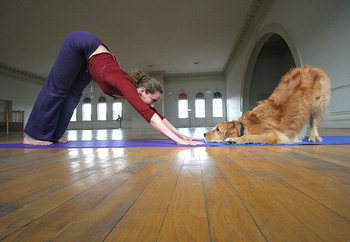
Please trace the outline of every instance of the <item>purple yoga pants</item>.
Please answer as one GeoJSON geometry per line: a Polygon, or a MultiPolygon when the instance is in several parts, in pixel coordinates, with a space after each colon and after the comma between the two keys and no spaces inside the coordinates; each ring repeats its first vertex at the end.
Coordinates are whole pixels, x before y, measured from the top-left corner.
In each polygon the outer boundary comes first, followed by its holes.
{"type": "Polygon", "coordinates": [[[100,45],[104,45],[97,37],[90,33],[83,31],[76,31],[69,34],[66,38],[60,50],[57,58],[38,96],[35,103],[24,131],[27,135],[35,139],[56,142],[62,137],[69,123],[74,110],[78,104],[81,96],[84,89],[90,81],[90,77],[87,71],[87,62],[89,57],[100,45]]]}

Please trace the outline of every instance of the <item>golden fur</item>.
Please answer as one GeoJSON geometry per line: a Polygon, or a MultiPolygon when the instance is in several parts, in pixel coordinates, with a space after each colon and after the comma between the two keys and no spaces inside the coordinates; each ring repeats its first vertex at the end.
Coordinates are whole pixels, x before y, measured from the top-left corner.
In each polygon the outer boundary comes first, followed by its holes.
{"type": "Polygon", "coordinates": [[[282,77],[280,82],[277,87],[269,98],[258,102],[258,106],[246,113],[237,121],[219,123],[214,130],[204,134],[207,142],[220,142],[244,144],[250,143],[273,144],[283,144],[296,142],[300,141],[303,136],[303,131],[309,119],[310,127],[310,132],[309,141],[316,142],[321,142],[322,140],[318,133],[318,127],[319,123],[322,119],[325,109],[330,97],[330,80],[327,74],[322,70],[318,68],[310,66],[303,66],[305,67],[293,68],[282,77]]]}

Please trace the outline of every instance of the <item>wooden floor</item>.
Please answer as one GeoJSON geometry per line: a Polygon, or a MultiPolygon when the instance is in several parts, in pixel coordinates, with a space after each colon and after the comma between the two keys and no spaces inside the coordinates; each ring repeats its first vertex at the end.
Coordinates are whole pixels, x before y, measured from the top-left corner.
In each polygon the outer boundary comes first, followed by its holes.
{"type": "MultiPolygon", "coordinates": [[[[310,146],[195,147],[155,148],[136,148],[34,149],[0,150],[0,240],[9,241],[187,241],[350,241],[350,145],[310,146]]],[[[69,131],[68,136],[71,140],[98,139],[160,138],[151,130],[89,130],[85,131],[69,131]]],[[[21,142],[22,134],[0,134],[0,143],[21,142]]],[[[322,130],[320,135],[350,135],[350,130],[322,130]]],[[[182,129],[199,137],[206,129],[182,129]]]]}

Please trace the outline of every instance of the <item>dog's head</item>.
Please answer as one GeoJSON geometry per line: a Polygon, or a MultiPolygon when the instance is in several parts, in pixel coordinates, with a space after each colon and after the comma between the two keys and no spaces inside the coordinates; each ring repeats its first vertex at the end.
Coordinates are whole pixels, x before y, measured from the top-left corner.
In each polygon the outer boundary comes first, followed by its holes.
{"type": "Polygon", "coordinates": [[[232,121],[228,122],[224,122],[220,123],[215,126],[214,130],[213,130],[203,134],[207,142],[223,142],[228,138],[232,138],[242,136],[241,132],[242,126],[241,122],[237,121],[232,121]]]}

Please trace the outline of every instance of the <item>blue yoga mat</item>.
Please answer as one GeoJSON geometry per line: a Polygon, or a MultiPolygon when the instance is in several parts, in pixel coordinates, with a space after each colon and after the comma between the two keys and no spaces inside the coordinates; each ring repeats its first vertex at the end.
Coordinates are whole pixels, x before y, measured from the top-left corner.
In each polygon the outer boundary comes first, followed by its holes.
{"type": "MultiPolygon", "coordinates": [[[[56,143],[47,146],[43,146],[25,145],[21,143],[7,144],[0,144],[0,149],[41,149],[80,148],[121,148],[144,147],[189,147],[185,145],[176,145],[173,141],[165,139],[134,139],[132,140],[100,140],[78,141],[72,141],[68,143],[56,143]]],[[[333,145],[350,144],[350,136],[323,136],[323,142],[311,142],[307,141],[307,137],[301,142],[290,144],[282,144],[285,145],[333,145]]],[[[262,146],[262,144],[250,144],[240,145],[236,144],[230,145],[223,143],[207,143],[200,146],[262,146]]]]}

